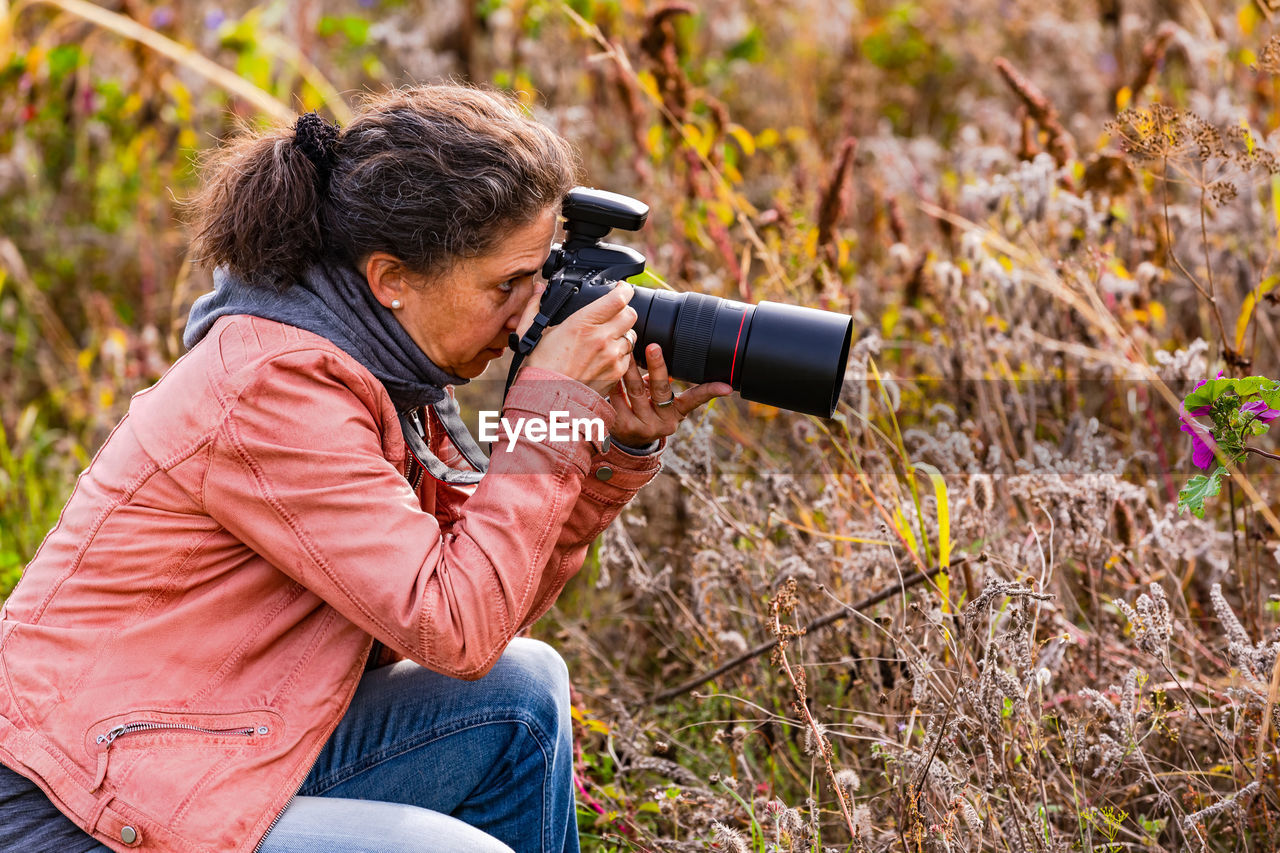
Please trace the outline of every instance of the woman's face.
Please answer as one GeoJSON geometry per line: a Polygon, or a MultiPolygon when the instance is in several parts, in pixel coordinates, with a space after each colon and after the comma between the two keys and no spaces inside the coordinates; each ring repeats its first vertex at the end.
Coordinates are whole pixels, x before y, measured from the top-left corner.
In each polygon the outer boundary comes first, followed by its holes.
{"type": "Polygon", "coordinates": [[[458,261],[450,270],[430,279],[419,277],[412,286],[403,288],[398,296],[404,306],[394,312],[402,326],[436,365],[457,376],[470,379],[482,374],[490,362],[502,356],[510,333],[515,331],[519,320],[541,281],[541,268],[548,255],[557,224],[557,208],[548,208],[526,225],[511,229],[490,254],[458,261]]]}

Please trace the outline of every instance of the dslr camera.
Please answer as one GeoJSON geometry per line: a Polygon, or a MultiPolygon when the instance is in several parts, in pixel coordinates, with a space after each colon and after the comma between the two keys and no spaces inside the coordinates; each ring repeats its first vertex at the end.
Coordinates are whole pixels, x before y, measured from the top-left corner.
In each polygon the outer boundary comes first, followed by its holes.
{"type": "MultiPolygon", "coordinates": [[[[660,344],[672,378],[693,383],[725,381],[745,399],[808,414],[831,418],[839,398],[851,342],[853,320],[849,315],[767,301],[754,305],[692,292],[678,293],[638,286],[629,305],[637,312],[635,358],[645,368],[644,349],[650,343],[660,344]]],[[[606,294],[617,282],[644,271],[646,258],[632,248],[602,241],[614,228],[637,232],[647,220],[649,207],[636,199],[605,191],[580,187],[571,190],[563,203],[566,239],[553,247],[542,271],[549,284],[541,297],[539,315],[522,338],[512,334],[510,344],[515,353],[508,385],[524,357],[535,347],[545,329],[606,294]]]]}

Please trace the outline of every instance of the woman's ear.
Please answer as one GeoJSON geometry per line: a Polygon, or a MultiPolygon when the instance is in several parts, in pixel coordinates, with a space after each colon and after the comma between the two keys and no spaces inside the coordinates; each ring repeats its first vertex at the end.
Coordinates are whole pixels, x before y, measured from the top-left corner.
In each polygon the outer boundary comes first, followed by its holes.
{"type": "Polygon", "coordinates": [[[364,271],[370,288],[377,301],[386,307],[393,308],[393,302],[402,302],[406,292],[414,286],[410,280],[412,274],[401,260],[386,252],[377,251],[370,254],[364,264],[364,271]]]}

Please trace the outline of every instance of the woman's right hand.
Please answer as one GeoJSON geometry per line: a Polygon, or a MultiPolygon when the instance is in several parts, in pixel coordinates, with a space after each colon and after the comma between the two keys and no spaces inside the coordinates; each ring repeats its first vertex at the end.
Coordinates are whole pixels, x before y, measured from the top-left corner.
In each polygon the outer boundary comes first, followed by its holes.
{"type": "MultiPolygon", "coordinates": [[[[637,318],[636,311],[628,305],[634,293],[633,285],[621,281],[606,295],[575,312],[560,324],[548,328],[535,348],[525,360],[526,365],[549,369],[588,385],[603,396],[609,394],[631,365],[635,338],[632,328],[637,318]]],[[[519,323],[518,334],[523,335],[539,311],[539,295],[535,294],[519,323]]]]}

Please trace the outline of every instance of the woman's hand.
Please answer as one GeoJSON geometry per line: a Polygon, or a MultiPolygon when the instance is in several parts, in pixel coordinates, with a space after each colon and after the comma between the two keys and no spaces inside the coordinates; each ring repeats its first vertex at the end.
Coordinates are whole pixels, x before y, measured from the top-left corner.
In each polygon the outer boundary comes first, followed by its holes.
{"type": "MultiPolygon", "coordinates": [[[[630,367],[634,369],[632,351],[635,344],[635,334],[632,328],[637,318],[636,311],[628,305],[635,291],[631,285],[623,282],[614,287],[611,292],[570,315],[565,321],[546,330],[538,344],[525,360],[524,364],[552,370],[588,385],[603,396],[608,395],[630,367]]],[[[537,314],[540,292],[535,294],[519,324],[519,334],[523,334],[537,314]]]]}
{"type": "Polygon", "coordinates": [[[617,413],[611,432],[614,439],[630,447],[640,448],[674,433],[681,420],[693,411],[715,397],[732,394],[732,388],[728,383],[714,382],[697,385],[678,395],[674,392],[660,346],[656,344],[649,344],[644,353],[650,372],[643,377],[633,359],[621,381],[616,384],[610,395],[610,401],[617,413]]]}

